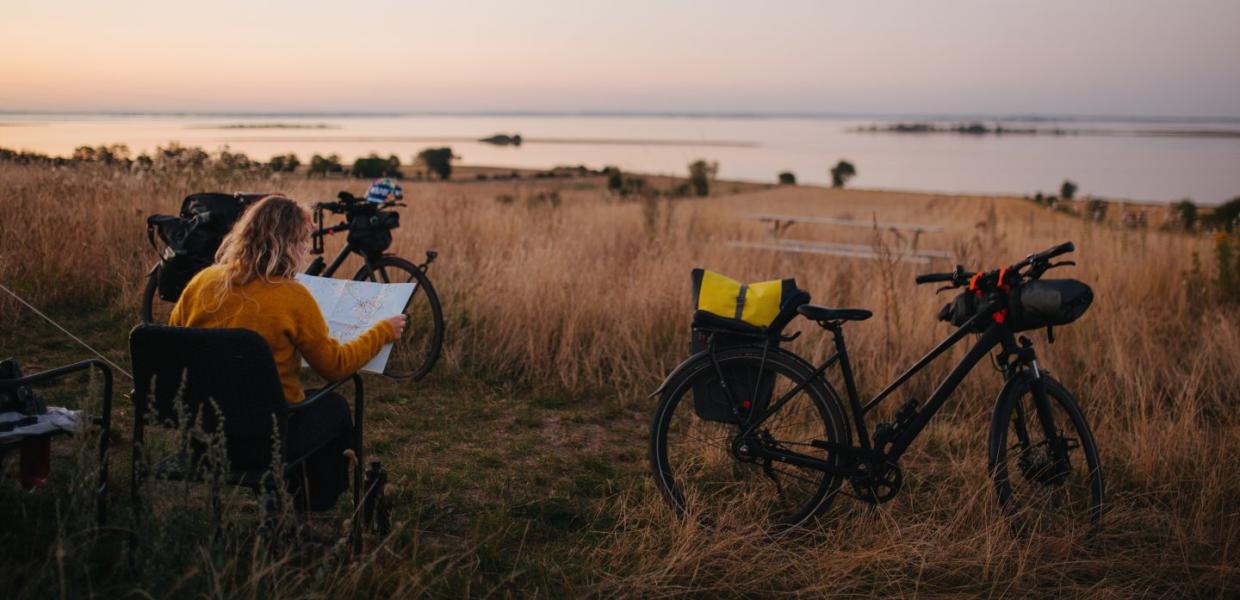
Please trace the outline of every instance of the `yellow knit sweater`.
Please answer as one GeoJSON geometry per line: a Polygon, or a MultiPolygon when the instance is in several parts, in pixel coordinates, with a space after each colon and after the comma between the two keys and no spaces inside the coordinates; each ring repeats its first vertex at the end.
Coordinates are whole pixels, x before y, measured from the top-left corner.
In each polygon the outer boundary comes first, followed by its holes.
{"type": "Polygon", "coordinates": [[[377,354],[383,345],[395,339],[392,327],[382,320],[360,336],[345,345],[329,336],[326,322],[315,300],[304,286],[291,278],[279,278],[271,282],[256,280],[219,298],[218,285],[224,276],[224,268],[217,265],[202,270],[189,283],[171,313],[169,325],[198,328],[245,328],[259,333],[269,344],[282,382],[285,399],[290,403],[300,403],[304,398],[299,376],[302,356],[316,372],[327,379],[333,381],[354,373],[377,354]]]}

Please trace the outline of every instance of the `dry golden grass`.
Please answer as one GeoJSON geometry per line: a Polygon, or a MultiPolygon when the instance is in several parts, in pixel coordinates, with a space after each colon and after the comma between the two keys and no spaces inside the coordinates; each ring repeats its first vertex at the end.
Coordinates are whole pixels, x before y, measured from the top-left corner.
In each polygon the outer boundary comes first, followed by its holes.
{"type": "MultiPolygon", "coordinates": [[[[897,261],[904,240],[890,232],[799,224],[784,234],[788,238],[869,243],[892,259],[873,261],[729,248],[727,239],[764,239],[765,225],[741,217],[752,211],[942,225],[947,231],[920,236],[919,247],[952,250],[967,267],[992,268],[1066,240],[1076,241],[1078,267],[1052,273],[1087,281],[1097,292],[1093,309],[1079,323],[1059,330],[1054,346],[1034,332],[1043,364],[1078,397],[1098,439],[1108,486],[1107,532],[1087,544],[1050,538],[1018,543],[997,517],[985,470],[985,432],[1000,377],[981,365],[904,459],[906,489],[893,503],[871,512],[844,501],[805,536],[774,542],[750,531],[719,534],[675,520],[646,480],[600,503],[617,518],[596,546],[571,552],[590,575],[564,585],[599,595],[938,595],[1229,596],[1240,587],[1240,486],[1233,471],[1240,458],[1240,313],[1186,295],[1184,281],[1194,251],[1208,256],[1209,244],[1199,238],[1150,230],[1131,231],[1091,224],[1016,199],[745,186],[741,193],[703,199],[618,202],[601,190],[601,179],[412,184],[393,252],[416,260],[428,248],[441,253],[430,272],[443,302],[449,332],[438,377],[454,373],[554,390],[585,403],[614,398],[627,414],[650,414],[649,392],[688,350],[689,270],[698,265],[749,280],[794,276],[819,304],[871,308],[877,317],[845,328],[864,396],[871,395],[950,331],[933,318],[946,297],[912,283],[916,272],[950,269],[949,261],[921,267],[897,261]],[[559,206],[533,199],[552,188],[560,194],[559,206]],[[508,205],[494,201],[502,193],[516,199],[508,205]]],[[[100,310],[135,316],[142,275],[155,259],[143,236],[146,214],[175,211],[181,196],[212,186],[201,180],[154,180],[84,168],[60,170],[0,165],[0,201],[5,223],[0,241],[0,281],[53,311],[100,310]]],[[[338,189],[361,190],[358,182],[291,179],[215,183],[221,189],[277,190],[304,201],[331,199],[338,189]]],[[[829,338],[811,326],[796,324],[806,335],[789,347],[812,358],[823,358],[829,338]]],[[[906,393],[925,398],[949,366],[945,360],[912,381],[906,393]]],[[[29,317],[0,297],[0,344],[29,317]]],[[[644,451],[646,440],[636,435],[623,451],[644,451]]]]}

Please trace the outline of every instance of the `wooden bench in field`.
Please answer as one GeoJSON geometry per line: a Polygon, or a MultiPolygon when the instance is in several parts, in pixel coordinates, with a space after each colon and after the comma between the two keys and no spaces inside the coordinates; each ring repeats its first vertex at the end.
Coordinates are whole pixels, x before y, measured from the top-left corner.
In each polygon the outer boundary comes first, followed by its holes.
{"type": "Polygon", "coordinates": [[[744,217],[770,224],[768,240],[763,242],[758,241],[732,240],[727,243],[732,247],[770,250],[788,252],[820,254],[869,259],[878,259],[882,257],[879,249],[871,245],[787,239],[781,237],[792,225],[800,223],[862,228],[893,232],[902,243],[900,248],[893,253],[899,261],[923,264],[936,260],[951,260],[955,254],[941,250],[923,250],[918,248],[921,233],[940,233],[944,231],[943,226],[857,220],[852,219],[760,213],[747,213],[744,217]]]}

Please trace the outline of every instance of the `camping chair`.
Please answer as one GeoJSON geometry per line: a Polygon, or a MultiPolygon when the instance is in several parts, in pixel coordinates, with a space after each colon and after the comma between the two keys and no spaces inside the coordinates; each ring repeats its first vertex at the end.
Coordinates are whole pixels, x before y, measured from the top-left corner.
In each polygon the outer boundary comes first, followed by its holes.
{"type": "MultiPolygon", "coordinates": [[[[104,378],[100,409],[102,413],[99,417],[87,417],[89,424],[100,425],[99,450],[99,472],[96,490],[96,517],[99,527],[105,527],[107,520],[107,506],[108,465],[107,456],[111,427],[111,413],[113,378],[112,370],[101,360],[91,359],[13,379],[0,379],[0,391],[13,392],[35,385],[61,378],[68,374],[91,368],[99,370],[104,378]]],[[[9,451],[19,448],[23,442],[17,435],[23,429],[41,432],[34,435],[47,435],[66,434],[71,432],[49,422],[46,415],[30,415],[18,421],[6,421],[3,429],[12,434],[12,440],[0,441],[0,458],[9,451]]]]}
{"type": "MultiPolygon", "coordinates": [[[[222,483],[244,487],[265,495],[267,502],[284,491],[274,485],[272,451],[240,456],[228,446],[261,443],[271,449],[271,440],[278,439],[286,447],[287,419],[351,380],[354,388],[353,452],[357,455],[353,475],[354,510],[351,535],[354,551],[361,551],[361,512],[364,400],[362,379],[355,374],[330,384],[297,405],[286,404],[273,356],[266,341],[254,331],[242,329],[196,329],[139,324],[130,334],[130,343],[135,387],[134,394],[133,471],[132,490],[135,527],[132,548],[136,545],[137,525],[141,520],[140,487],[145,476],[167,480],[222,483]],[[199,463],[204,444],[190,441],[190,457],[182,450],[153,462],[149,469],[144,462],[143,439],[148,420],[151,426],[166,428],[198,427],[207,434],[221,433],[228,451],[226,475],[221,479],[219,466],[206,473],[199,463]]],[[[292,476],[309,454],[283,460],[283,481],[292,476]]]]}

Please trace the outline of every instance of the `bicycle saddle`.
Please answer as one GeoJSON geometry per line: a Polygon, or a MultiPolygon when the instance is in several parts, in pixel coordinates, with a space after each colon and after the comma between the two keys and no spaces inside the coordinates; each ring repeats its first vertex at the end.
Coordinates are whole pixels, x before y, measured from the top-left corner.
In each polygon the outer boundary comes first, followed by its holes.
{"type": "Polygon", "coordinates": [[[808,319],[820,322],[829,321],[863,321],[869,319],[873,314],[871,311],[863,309],[836,309],[813,305],[806,304],[798,307],[797,311],[808,319]]]}

